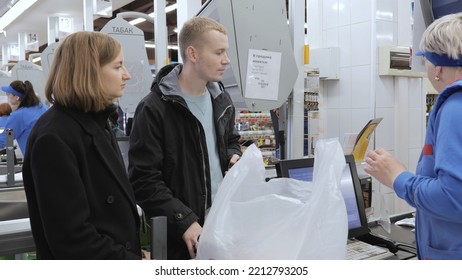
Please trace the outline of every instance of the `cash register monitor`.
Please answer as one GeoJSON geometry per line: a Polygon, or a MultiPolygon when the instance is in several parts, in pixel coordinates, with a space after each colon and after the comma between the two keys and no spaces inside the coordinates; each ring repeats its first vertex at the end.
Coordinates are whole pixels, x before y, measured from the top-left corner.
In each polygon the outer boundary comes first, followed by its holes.
{"type": "MultiPolygon", "coordinates": [[[[348,220],[348,238],[355,238],[370,232],[367,222],[363,197],[359,178],[357,173],[356,164],[353,155],[345,155],[346,165],[343,171],[340,184],[340,188],[345,202],[348,220]]],[[[278,177],[286,177],[309,182],[313,180],[314,158],[302,158],[304,159],[286,160],[282,160],[276,164],[276,168],[278,177]]]]}

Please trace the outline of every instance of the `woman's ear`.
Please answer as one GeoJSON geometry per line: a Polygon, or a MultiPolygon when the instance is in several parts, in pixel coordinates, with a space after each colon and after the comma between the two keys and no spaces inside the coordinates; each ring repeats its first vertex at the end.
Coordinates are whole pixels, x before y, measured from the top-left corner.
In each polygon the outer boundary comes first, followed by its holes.
{"type": "Polygon", "coordinates": [[[443,68],[442,70],[442,66],[435,66],[435,76],[441,76],[442,72],[443,68]]]}

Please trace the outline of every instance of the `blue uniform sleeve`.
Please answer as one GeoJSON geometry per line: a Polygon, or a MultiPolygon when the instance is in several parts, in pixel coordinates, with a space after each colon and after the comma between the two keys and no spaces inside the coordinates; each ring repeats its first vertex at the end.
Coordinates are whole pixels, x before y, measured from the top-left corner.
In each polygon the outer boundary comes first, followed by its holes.
{"type": "Polygon", "coordinates": [[[15,139],[17,135],[22,132],[22,129],[19,124],[18,119],[19,116],[13,113],[12,113],[6,122],[4,131],[0,134],[0,148],[4,148],[6,145],[6,130],[8,129],[12,129],[15,137],[15,139]]]}

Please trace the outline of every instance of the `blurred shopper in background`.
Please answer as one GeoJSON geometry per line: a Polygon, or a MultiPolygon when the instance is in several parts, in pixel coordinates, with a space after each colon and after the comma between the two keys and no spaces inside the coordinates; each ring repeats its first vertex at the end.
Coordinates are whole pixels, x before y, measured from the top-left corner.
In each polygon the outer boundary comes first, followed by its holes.
{"type": "Polygon", "coordinates": [[[12,109],[8,102],[7,104],[6,102],[0,104],[0,128],[4,128],[8,119],[10,114],[11,114],[12,110],[12,109]]]}
{"type": "Polygon", "coordinates": [[[7,93],[9,103],[13,111],[8,118],[4,126],[5,130],[0,135],[0,148],[5,147],[6,145],[6,129],[11,129],[22,153],[25,154],[26,150],[26,145],[30,132],[40,116],[49,108],[46,105],[42,103],[40,99],[37,95],[30,81],[25,81],[15,80],[8,86],[2,86],[1,89],[7,93]]]}

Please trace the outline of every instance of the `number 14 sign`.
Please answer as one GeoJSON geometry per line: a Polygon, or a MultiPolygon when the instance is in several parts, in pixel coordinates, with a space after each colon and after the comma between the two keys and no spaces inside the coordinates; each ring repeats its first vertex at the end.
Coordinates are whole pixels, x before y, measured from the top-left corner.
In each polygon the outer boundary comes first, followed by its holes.
{"type": "Polygon", "coordinates": [[[35,52],[39,51],[39,45],[38,34],[34,33],[26,33],[25,36],[25,51],[35,51],[35,52]]]}

